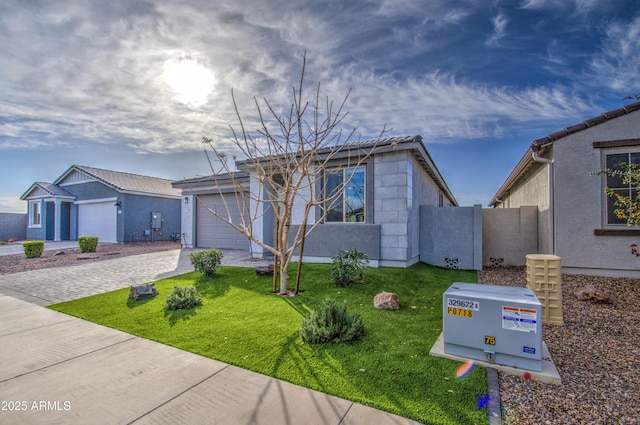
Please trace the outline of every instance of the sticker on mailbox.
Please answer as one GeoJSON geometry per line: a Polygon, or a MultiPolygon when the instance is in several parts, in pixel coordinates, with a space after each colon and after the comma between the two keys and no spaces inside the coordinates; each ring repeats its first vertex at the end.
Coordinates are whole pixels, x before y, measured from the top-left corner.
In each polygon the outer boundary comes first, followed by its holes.
{"type": "Polygon", "coordinates": [[[466,309],[475,311],[479,311],[479,301],[473,301],[465,300],[454,298],[447,298],[447,307],[466,309]]]}
{"type": "Polygon", "coordinates": [[[537,314],[536,310],[521,308],[518,307],[502,306],[502,328],[508,330],[512,330],[531,333],[537,333],[537,314]]]}
{"type": "Polygon", "coordinates": [[[447,314],[457,316],[469,318],[473,318],[473,310],[459,308],[451,307],[447,307],[447,314]]]}

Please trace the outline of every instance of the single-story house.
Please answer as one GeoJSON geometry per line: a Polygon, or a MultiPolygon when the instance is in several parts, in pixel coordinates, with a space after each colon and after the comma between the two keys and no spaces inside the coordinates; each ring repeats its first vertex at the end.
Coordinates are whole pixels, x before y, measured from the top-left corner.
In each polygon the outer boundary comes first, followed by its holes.
{"type": "MultiPolygon", "coordinates": [[[[332,180],[343,181],[347,172],[352,178],[341,199],[345,202],[357,200],[358,207],[336,207],[305,241],[304,261],[327,262],[342,249],[356,248],[367,253],[372,265],[406,267],[420,261],[419,210],[421,205],[458,206],[457,202],[427,150],[421,136],[387,138],[344,145],[344,155],[337,154],[324,170],[323,181],[316,184],[330,185],[332,180]],[[344,168],[349,149],[365,151],[372,148],[374,153],[357,168],[344,168]],[[346,214],[347,209],[355,213],[346,214]]],[[[264,250],[211,214],[209,210],[229,211],[233,222],[241,221],[243,212],[236,201],[237,196],[244,196],[231,182],[230,175],[219,175],[174,182],[174,187],[181,189],[183,198],[182,219],[183,242],[189,247],[213,247],[251,250],[253,257],[265,256],[264,250]]],[[[262,207],[253,226],[252,234],[269,245],[273,244],[275,220],[270,207],[257,206],[251,195],[251,202],[246,204],[250,212],[262,207]]],[[[242,193],[254,193],[252,173],[246,162],[238,161],[236,165],[239,171],[234,176],[236,181],[243,181],[242,193]]],[[[301,225],[305,203],[294,204],[292,232],[301,225]]],[[[311,210],[309,225],[315,223],[322,214],[311,210]]]]}
{"type": "Polygon", "coordinates": [[[568,273],[596,275],[640,277],[640,261],[630,253],[629,244],[640,242],[640,228],[628,226],[614,215],[614,200],[605,194],[604,187],[611,187],[627,195],[634,193],[635,188],[622,185],[620,179],[594,174],[598,170],[618,168],[621,163],[640,163],[640,101],[602,114],[534,141],[488,205],[497,208],[511,208],[523,206],[538,206],[538,253],[554,254],[560,257],[563,271],[568,273]]]}
{"type": "Polygon", "coordinates": [[[52,183],[42,182],[34,182],[20,198],[28,202],[27,239],[33,239],[58,241],[65,240],[76,240],[81,236],[97,236],[101,242],[119,243],[141,241],[171,240],[179,238],[181,213],[180,208],[181,197],[180,191],[172,187],[170,180],[77,165],[73,165],[52,183]]]}

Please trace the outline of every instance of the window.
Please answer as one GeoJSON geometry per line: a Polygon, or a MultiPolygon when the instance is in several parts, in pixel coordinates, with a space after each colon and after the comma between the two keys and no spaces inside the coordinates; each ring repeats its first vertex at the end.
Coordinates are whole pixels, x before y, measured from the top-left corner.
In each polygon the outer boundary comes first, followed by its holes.
{"type": "Polygon", "coordinates": [[[30,227],[41,227],[41,213],[42,201],[31,201],[29,205],[29,223],[30,227]]]}
{"type": "Polygon", "coordinates": [[[327,195],[330,199],[327,206],[328,212],[326,219],[327,222],[336,222],[361,223],[365,222],[365,167],[359,167],[357,168],[348,168],[332,172],[326,173],[325,187],[327,195]]]}
{"type": "MultiPolygon", "coordinates": [[[[606,168],[612,170],[621,170],[622,163],[629,164],[636,164],[640,165],[640,153],[618,153],[606,155],[606,168]]],[[[622,176],[615,176],[607,175],[606,180],[606,186],[622,196],[636,198],[637,194],[636,188],[628,184],[624,184],[622,176]]],[[[617,217],[615,213],[616,206],[615,205],[616,197],[607,196],[607,224],[626,224],[626,221],[617,217]]]]}

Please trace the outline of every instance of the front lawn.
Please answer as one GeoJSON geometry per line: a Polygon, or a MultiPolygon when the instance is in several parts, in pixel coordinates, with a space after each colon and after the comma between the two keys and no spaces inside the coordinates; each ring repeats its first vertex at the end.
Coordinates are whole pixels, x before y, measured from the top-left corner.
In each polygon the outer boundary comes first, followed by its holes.
{"type": "Polygon", "coordinates": [[[389,268],[367,269],[366,283],[348,288],[337,287],[329,280],[330,264],[304,264],[301,288],[305,292],[295,297],[283,297],[271,293],[272,278],[256,276],[254,269],[238,267],[219,267],[214,278],[207,278],[196,272],[154,282],[161,295],[146,301],[128,301],[128,288],[55,305],[52,309],[230,364],[430,424],[487,424],[486,411],[477,409],[476,396],[487,394],[485,369],[476,368],[464,379],[456,379],[455,373],[460,364],[450,360],[429,356],[429,351],[442,330],[442,293],[454,282],[475,282],[475,272],[439,269],[421,263],[406,269],[389,268]],[[350,311],[361,313],[366,331],[364,338],[349,345],[305,345],[298,334],[303,316],[322,303],[326,298],[347,302],[350,311]],[[189,310],[166,312],[163,306],[173,287],[194,285],[202,294],[202,306],[189,310]],[[384,311],[373,308],[374,295],[382,291],[398,293],[401,305],[400,311],[384,311]]]}

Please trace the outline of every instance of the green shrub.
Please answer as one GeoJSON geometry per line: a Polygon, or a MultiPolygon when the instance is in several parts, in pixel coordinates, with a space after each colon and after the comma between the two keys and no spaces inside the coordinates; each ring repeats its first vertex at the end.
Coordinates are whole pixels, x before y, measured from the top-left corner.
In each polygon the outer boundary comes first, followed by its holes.
{"type": "Polygon", "coordinates": [[[201,295],[197,291],[195,287],[192,286],[188,287],[174,287],[170,295],[166,298],[165,310],[174,310],[189,309],[202,304],[201,295]]]}
{"type": "Polygon", "coordinates": [[[193,266],[195,270],[200,272],[209,277],[214,276],[216,267],[220,264],[223,255],[222,251],[215,249],[203,250],[205,251],[195,252],[190,254],[190,259],[193,266]]]}
{"type": "Polygon", "coordinates": [[[97,247],[98,243],[98,237],[94,236],[82,236],[78,238],[79,249],[81,253],[92,252],[96,252],[97,247]]]}
{"type": "Polygon", "coordinates": [[[303,319],[300,334],[302,340],[306,343],[347,343],[355,341],[362,337],[365,332],[361,316],[357,313],[349,314],[346,303],[340,305],[335,301],[331,299],[326,299],[319,308],[313,311],[303,319]]]}
{"type": "Polygon", "coordinates": [[[364,280],[364,272],[369,262],[368,259],[367,254],[352,247],[350,250],[342,250],[339,254],[332,258],[333,262],[332,264],[331,279],[337,285],[347,287],[355,283],[362,283],[364,280]]]}
{"type": "Polygon", "coordinates": [[[35,240],[33,241],[27,241],[23,242],[23,247],[26,258],[37,258],[41,256],[43,252],[44,248],[45,242],[40,240],[35,240]]]}

